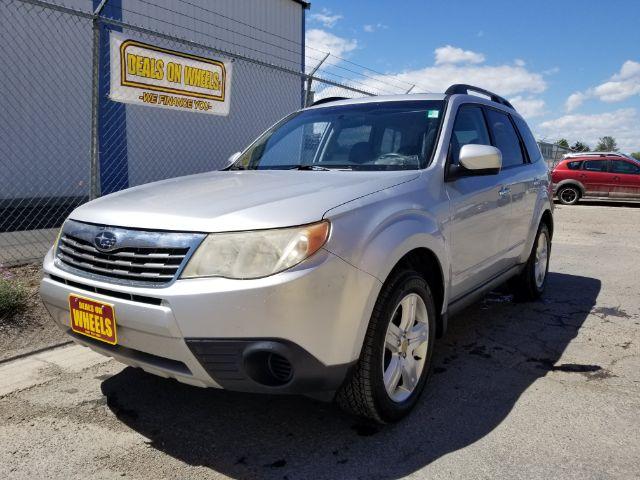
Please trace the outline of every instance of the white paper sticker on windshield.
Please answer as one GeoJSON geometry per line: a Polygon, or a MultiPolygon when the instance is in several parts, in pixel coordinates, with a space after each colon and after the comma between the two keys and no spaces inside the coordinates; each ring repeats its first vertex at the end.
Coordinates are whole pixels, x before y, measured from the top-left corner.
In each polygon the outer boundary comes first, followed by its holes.
{"type": "Polygon", "coordinates": [[[427,113],[427,118],[438,118],[439,116],[439,110],[429,110],[427,113]]]}

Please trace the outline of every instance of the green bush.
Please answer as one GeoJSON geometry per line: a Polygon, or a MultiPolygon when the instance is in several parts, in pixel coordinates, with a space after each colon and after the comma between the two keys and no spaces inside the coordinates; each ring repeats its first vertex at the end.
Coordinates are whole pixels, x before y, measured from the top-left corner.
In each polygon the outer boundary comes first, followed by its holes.
{"type": "Polygon", "coordinates": [[[28,296],[27,290],[21,283],[2,278],[0,278],[0,318],[11,315],[20,311],[26,307],[28,296]]]}

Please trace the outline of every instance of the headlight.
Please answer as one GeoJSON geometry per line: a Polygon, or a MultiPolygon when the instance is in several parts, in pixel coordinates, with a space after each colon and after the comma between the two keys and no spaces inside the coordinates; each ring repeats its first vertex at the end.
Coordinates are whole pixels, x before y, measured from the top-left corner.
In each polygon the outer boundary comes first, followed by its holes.
{"type": "Polygon", "coordinates": [[[58,232],[54,242],[53,247],[54,252],[56,251],[60,238],[61,237],[64,226],[64,221],[58,232]]]}
{"type": "Polygon", "coordinates": [[[264,277],[289,269],[315,253],[324,245],[329,235],[330,225],[327,220],[318,223],[304,226],[279,229],[209,234],[198,248],[182,273],[181,278],[211,277],[216,276],[237,279],[248,279],[264,277]]]}

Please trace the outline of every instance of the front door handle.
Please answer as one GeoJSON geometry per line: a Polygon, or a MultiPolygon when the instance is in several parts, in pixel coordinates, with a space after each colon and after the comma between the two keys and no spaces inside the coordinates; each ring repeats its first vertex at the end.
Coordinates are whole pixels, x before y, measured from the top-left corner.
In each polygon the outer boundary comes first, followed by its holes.
{"type": "Polygon", "coordinates": [[[501,188],[498,193],[500,197],[504,197],[510,194],[511,193],[511,189],[509,187],[505,186],[501,188]]]}

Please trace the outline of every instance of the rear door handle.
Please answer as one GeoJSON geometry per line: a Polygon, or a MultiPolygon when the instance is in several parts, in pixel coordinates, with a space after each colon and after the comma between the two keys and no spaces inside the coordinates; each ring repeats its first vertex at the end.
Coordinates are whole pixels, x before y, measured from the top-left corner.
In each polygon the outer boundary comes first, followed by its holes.
{"type": "Polygon", "coordinates": [[[505,186],[498,191],[500,197],[503,197],[511,193],[511,189],[509,187],[505,186]]]}
{"type": "Polygon", "coordinates": [[[533,187],[538,187],[542,184],[542,180],[538,178],[536,178],[535,180],[534,178],[533,184],[532,182],[533,187]]]}

